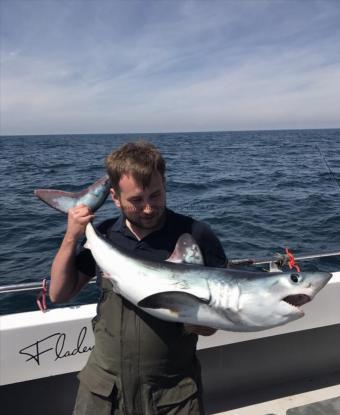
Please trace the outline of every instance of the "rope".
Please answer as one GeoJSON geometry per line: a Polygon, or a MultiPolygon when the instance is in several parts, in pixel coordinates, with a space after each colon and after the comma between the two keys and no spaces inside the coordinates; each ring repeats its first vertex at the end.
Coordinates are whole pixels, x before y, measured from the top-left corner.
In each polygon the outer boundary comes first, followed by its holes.
{"type": "Polygon", "coordinates": [[[38,308],[43,312],[45,312],[47,309],[46,299],[47,291],[47,280],[46,278],[42,280],[42,288],[40,292],[38,293],[36,301],[38,308]]]}
{"type": "Polygon", "coordinates": [[[293,268],[298,272],[300,272],[300,268],[296,262],[294,257],[292,253],[290,252],[288,248],[286,248],[285,251],[288,258],[288,265],[289,269],[293,269],[293,268]]]}

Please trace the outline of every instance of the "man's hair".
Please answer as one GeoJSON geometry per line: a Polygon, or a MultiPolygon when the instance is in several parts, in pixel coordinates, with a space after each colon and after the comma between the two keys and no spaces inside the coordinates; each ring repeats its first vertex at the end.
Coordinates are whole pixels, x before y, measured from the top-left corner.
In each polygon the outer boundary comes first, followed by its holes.
{"type": "Polygon", "coordinates": [[[117,150],[107,156],[105,162],[106,169],[110,179],[111,185],[116,193],[120,195],[119,182],[124,174],[132,176],[136,181],[140,185],[144,188],[148,186],[150,182],[152,174],[156,171],[160,173],[164,181],[165,178],[165,161],[160,153],[154,145],[142,140],[135,142],[127,143],[117,150]]]}

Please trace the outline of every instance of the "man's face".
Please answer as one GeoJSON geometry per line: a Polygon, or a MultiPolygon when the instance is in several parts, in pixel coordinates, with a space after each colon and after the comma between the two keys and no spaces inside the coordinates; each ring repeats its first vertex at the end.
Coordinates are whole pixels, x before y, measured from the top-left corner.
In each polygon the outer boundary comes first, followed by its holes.
{"type": "Polygon", "coordinates": [[[165,194],[165,186],[162,177],[158,171],[155,171],[152,175],[148,187],[144,188],[138,184],[131,175],[123,175],[120,180],[119,184],[120,190],[120,196],[116,195],[113,189],[111,189],[111,193],[113,200],[117,207],[121,209],[128,221],[133,225],[141,229],[146,229],[151,230],[158,227],[162,222],[165,209],[165,203],[166,199],[165,194]]]}

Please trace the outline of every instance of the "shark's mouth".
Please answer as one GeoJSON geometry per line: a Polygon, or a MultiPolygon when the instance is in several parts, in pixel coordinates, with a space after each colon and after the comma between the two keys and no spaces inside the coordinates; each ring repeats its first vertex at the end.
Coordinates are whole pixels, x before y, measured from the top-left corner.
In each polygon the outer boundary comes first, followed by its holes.
{"type": "Polygon", "coordinates": [[[285,302],[297,308],[298,308],[312,300],[311,299],[308,295],[302,294],[299,294],[295,295],[291,295],[284,298],[283,299],[285,302]]]}

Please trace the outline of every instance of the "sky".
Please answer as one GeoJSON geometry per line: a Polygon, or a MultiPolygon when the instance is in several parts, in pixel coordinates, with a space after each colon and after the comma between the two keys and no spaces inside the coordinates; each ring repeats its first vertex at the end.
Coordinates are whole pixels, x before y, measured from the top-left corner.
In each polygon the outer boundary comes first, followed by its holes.
{"type": "Polygon", "coordinates": [[[0,0],[1,13],[0,76],[1,135],[176,132],[193,131],[219,131],[312,128],[340,128],[340,0],[74,0],[0,0]]]}

